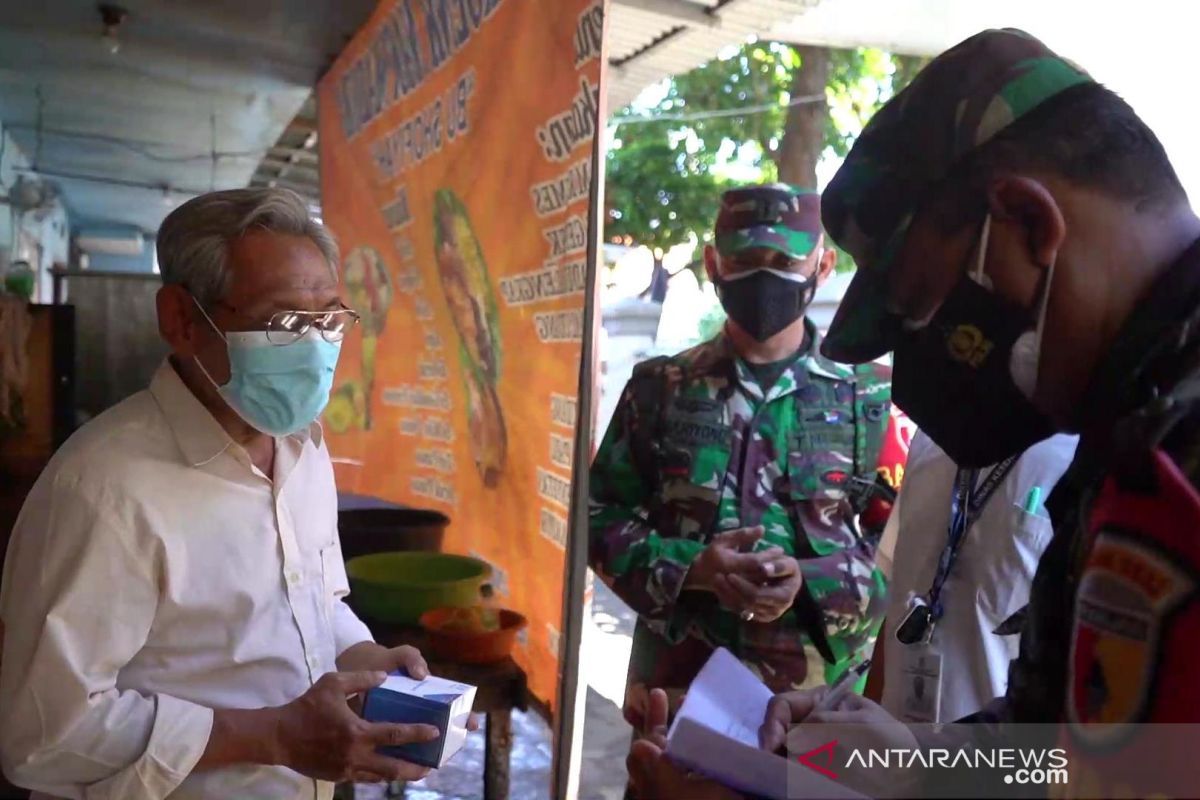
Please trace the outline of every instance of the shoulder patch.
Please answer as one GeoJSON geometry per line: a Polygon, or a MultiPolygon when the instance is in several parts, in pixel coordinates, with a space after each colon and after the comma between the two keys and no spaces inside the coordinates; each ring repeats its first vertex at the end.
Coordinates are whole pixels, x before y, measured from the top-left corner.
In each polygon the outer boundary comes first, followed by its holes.
{"type": "Polygon", "coordinates": [[[1080,579],[1076,600],[1069,669],[1067,710],[1073,733],[1082,741],[1094,746],[1116,743],[1129,733],[1127,725],[1145,720],[1159,662],[1163,629],[1173,611],[1196,590],[1195,579],[1158,548],[1119,528],[1110,527],[1099,530],[1080,579]]]}

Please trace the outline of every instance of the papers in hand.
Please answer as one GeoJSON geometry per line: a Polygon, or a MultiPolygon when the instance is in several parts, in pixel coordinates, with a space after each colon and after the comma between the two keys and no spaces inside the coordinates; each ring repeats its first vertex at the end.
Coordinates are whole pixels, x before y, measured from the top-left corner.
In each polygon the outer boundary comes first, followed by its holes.
{"type": "Polygon", "coordinates": [[[692,683],[668,733],[667,754],[676,763],[744,793],[777,800],[802,797],[855,798],[860,796],[846,787],[783,757],[759,748],[759,732],[772,696],[771,690],[725,648],[715,651],[692,683]]]}

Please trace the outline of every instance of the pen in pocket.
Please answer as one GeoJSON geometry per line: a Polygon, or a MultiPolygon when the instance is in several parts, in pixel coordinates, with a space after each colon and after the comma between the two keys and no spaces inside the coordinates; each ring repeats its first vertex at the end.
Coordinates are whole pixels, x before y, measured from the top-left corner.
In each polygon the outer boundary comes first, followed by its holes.
{"type": "Polygon", "coordinates": [[[1022,508],[1027,513],[1034,516],[1038,516],[1038,511],[1041,505],[1042,492],[1042,488],[1038,486],[1033,486],[1028,493],[1022,508]]]}

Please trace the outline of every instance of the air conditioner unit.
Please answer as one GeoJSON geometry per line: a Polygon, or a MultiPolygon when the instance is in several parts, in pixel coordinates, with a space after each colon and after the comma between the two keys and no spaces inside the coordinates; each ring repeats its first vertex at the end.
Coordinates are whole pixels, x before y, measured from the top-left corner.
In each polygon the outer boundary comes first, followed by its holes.
{"type": "Polygon", "coordinates": [[[143,235],[140,231],[132,230],[123,232],[107,231],[85,231],[76,236],[75,242],[78,248],[84,253],[122,256],[139,256],[143,254],[145,244],[143,235]]]}

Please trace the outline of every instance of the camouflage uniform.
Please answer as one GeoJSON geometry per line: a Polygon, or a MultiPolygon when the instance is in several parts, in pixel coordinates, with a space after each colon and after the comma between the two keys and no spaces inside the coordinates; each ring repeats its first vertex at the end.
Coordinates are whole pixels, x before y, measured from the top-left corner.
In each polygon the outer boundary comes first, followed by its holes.
{"type": "Polygon", "coordinates": [[[871,365],[855,368],[840,366],[819,355],[816,329],[806,321],[810,345],[772,387],[760,387],[724,334],[683,354],[640,364],[625,391],[591,469],[590,563],[639,614],[630,669],[630,683],[669,688],[686,688],[715,646],[727,646],[776,690],[827,683],[864,657],[880,623],[885,585],[874,559],[876,541],[856,530],[852,488],[854,475],[872,478],[888,418],[890,385],[886,368],[871,365]],[[718,532],[760,525],[766,530],[761,546],[776,545],[799,560],[804,582],[793,608],[773,624],[745,623],[706,593],[681,591],[687,568],[718,532]]]}
{"type": "MultiPolygon", "coordinates": [[[[1139,301],[1091,378],[1088,396],[1112,422],[1084,431],[1074,461],[1046,503],[1055,533],[1038,566],[1021,632],[1020,656],[1011,665],[1007,694],[971,721],[1068,724],[1071,770],[1114,770],[1125,764],[1141,765],[1138,781],[1164,774],[1162,739],[1146,739],[1149,726],[1129,727],[1124,741],[1099,744],[1106,732],[1088,723],[1200,722],[1200,692],[1193,677],[1200,621],[1200,464],[1200,244],[1197,240],[1162,274],[1147,296],[1139,301]]],[[[1092,79],[1025,33],[1008,30],[983,32],[941,55],[869,123],[823,197],[824,220],[830,235],[855,256],[861,266],[825,342],[825,353],[849,361],[873,358],[893,347],[896,327],[885,311],[887,272],[913,217],[913,201],[948,173],[958,159],[1049,98],[1092,79]]],[[[1194,743],[1175,764],[1194,775],[1194,743]]],[[[1015,729],[988,725],[970,730],[977,737],[1015,729]]],[[[1100,787],[1068,796],[1108,796],[1100,787]]],[[[1124,796],[1147,796],[1144,782],[1124,796]]]]}

